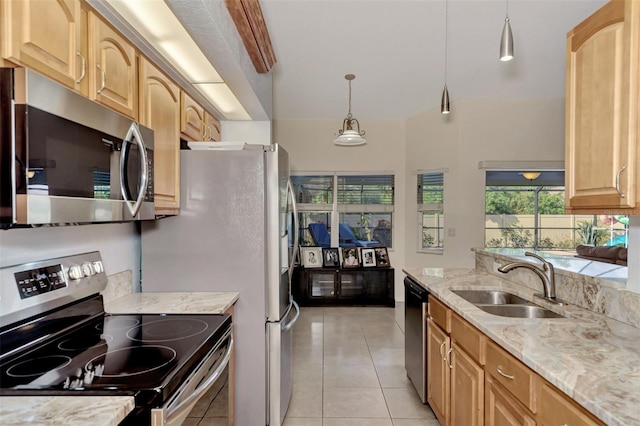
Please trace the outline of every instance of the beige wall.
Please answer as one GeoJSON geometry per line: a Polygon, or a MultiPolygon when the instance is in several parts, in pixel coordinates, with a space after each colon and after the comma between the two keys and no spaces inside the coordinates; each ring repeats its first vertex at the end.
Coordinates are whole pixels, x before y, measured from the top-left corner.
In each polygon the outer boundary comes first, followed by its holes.
{"type": "Polygon", "coordinates": [[[345,147],[335,146],[333,142],[342,123],[338,120],[274,120],[273,125],[273,141],[283,146],[290,154],[292,172],[335,171],[392,172],[395,176],[395,211],[393,217],[393,248],[389,253],[391,264],[395,269],[395,300],[404,300],[403,276],[402,271],[404,255],[405,215],[405,192],[405,143],[404,120],[361,121],[361,129],[366,131],[367,144],[359,147],[345,147]]]}
{"type": "Polygon", "coordinates": [[[434,266],[474,268],[474,255],[470,249],[484,245],[484,171],[478,168],[479,161],[562,161],[564,157],[564,99],[528,100],[507,100],[467,99],[454,102],[450,116],[444,116],[437,110],[432,110],[406,120],[406,154],[407,204],[405,252],[404,266],[413,267],[434,266]],[[417,252],[418,234],[415,192],[416,171],[447,168],[445,175],[445,248],[442,255],[417,252]]]}

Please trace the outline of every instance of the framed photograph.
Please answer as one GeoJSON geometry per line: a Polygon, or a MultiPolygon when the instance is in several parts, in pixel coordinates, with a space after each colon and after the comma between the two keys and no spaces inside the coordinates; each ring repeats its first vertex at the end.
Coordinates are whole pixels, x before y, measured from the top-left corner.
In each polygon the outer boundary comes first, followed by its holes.
{"type": "Polygon", "coordinates": [[[360,262],[358,250],[356,247],[342,247],[342,264],[344,268],[351,268],[360,266],[360,262]]]}
{"type": "Polygon", "coordinates": [[[388,254],[387,249],[386,247],[377,247],[379,248],[374,248],[375,254],[376,266],[379,267],[389,267],[390,263],[388,254]]]}
{"type": "Polygon", "coordinates": [[[365,267],[375,267],[376,265],[375,249],[371,248],[362,248],[361,251],[362,266],[365,267]]]}
{"type": "Polygon", "coordinates": [[[317,268],[322,267],[322,252],[320,247],[301,247],[301,258],[302,265],[306,268],[317,268]]]}
{"type": "Polygon", "coordinates": [[[340,266],[339,248],[322,248],[323,267],[327,268],[336,267],[340,266]]]}

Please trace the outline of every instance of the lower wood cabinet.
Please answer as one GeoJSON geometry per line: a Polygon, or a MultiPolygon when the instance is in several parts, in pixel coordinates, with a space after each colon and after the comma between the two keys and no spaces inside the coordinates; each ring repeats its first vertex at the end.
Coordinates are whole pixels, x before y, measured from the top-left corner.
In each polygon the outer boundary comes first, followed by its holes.
{"type": "Polygon", "coordinates": [[[603,426],[603,423],[561,391],[541,377],[519,360],[498,345],[437,299],[429,295],[429,316],[427,323],[427,400],[442,426],[516,426],[557,426],[564,425],[603,426]]]}
{"type": "Polygon", "coordinates": [[[376,305],[395,306],[394,293],[394,268],[361,268],[347,269],[325,268],[300,268],[295,268],[292,285],[293,298],[302,306],[337,305],[376,305]]]}

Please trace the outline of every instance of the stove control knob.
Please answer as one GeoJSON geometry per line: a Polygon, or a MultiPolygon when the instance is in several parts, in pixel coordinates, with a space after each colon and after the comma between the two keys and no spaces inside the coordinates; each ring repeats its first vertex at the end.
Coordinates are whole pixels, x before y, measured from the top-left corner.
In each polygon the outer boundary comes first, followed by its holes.
{"type": "Polygon", "coordinates": [[[101,261],[97,261],[93,262],[93,267],[96,273],[98,274],[104,272],[104,267],[101,261]]]}
{"type": "Polygon", "coordinates": [[[96,273],[92,263],[86,262],[87,263],[83,263],[82,268],[83,274],[85,277],[89,277],[95,275],[96,273]]]}
{"type": "Polygon", "coordinates": [[[83,278],[84,275],[81,266],[77,265],[74,265],[69,268],[68,272],[69,278],[73,280],[77,280],[83,278]]]}

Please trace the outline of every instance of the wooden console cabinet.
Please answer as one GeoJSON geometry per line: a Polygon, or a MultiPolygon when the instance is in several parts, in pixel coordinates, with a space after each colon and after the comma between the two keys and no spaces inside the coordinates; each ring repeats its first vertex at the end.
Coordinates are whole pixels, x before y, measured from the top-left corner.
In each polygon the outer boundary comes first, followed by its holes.
{"type": "Polygon", "coordinates": [[[299,267],[294,270],[292,286],[293,297],[300,306],[345,305],[374,305],[395,306],[394,293],[394,268],[358,268],[348,269],[326,268],[307,268],[299,267]]]}

